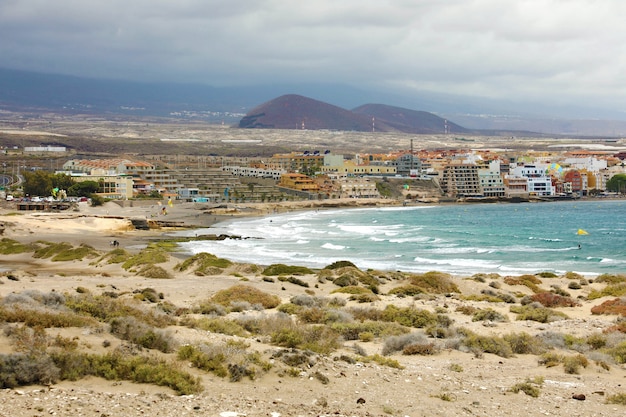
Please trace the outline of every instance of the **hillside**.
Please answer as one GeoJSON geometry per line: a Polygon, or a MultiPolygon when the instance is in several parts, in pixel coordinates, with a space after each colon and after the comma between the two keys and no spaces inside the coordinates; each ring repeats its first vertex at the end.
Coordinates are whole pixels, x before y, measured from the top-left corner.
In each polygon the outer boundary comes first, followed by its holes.
{"type": "Polygon", "coordinates": [[[355,131],[372,131],[371,117],[361,114],[356,114],[352,112],[330,104],[299,95],[289,94],[273,99],[258,106],[249,111],[239,124],[240,128],[304,129],[311,130],[327,129],[332,130],[355,131]]]}
{"type": "Polygon", "coordinates": [[[371,132],[394,132],[428,134],[446,133],[446,125],[448,133],[470,133],[471,131],[426,111],[417,111],[379,104],[366,104],[351,111],[320,101],[294,94],[281,96],[255,107],[242,118],[239,124],[239,128],[256,128],[318,130],[333,130],[371,132]]]}
{"type": "Polygon", "coordinates": [[[358,107],[352,110],[355,114],[363,114],[375,118],[376,125],[382,123],[404,133],[429,134],[454,133],[454,134],[471,133],[471,130],[465,128],[457,124],[428,112],[412,110],[398,107],[380,104],[367,104],[358,107]]]}

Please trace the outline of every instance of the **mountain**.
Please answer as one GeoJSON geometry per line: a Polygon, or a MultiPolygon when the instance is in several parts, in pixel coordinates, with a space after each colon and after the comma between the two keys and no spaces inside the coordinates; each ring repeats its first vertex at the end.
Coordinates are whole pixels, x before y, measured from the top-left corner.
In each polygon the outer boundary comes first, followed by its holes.
{"type": "MultiPolygon", "coordinates": [[[[544,135],[560,135],[608,137],[626,136],[626,114],[618,109],[591,109],[583,105],[551,106],[546,103],[523,103],[516,101],[497,101],[483,98],[424,92],[408,93],[391,90],[376,90],[351,85],[306,83],[216,87],[204,84],[143,82],[89,78],[0,68],[0,110],[25,111],[35,114],[45,112],[102,115],[116,117],[152,116],[199,120],[212,123],[238,124],[245,114],[251,115],[250,109],[289,91],[304,97],[311,97],[342,109],[355,108],[352,115],[345,114],[335,124],[341,129],[371,131],[373,117],[376,131],[407,131],[414,133],[431,125],[430,132],[445,131],[444,121],[435,119],[429,124],[424,118],[414,127],[407,119],[421,119],[407,109],[395,115],[393,110],[373,109],[368,105],[363,109],[356,107],[363,103],[390,103],[398,108],[422,110],[456,123],[449,126],[452,133],[464,133],[459,124],[472,131],[482,134],[493,134],[519,130],[540,132],[544,135]]],[[[301,115],[293,114],[293,119],[281,121],[291,128],[302,123],[301,115]]],[[[305,128],[312,128],[314,120],[304,120],[305,128]]]]}
{"type": "Polygon", "coordinates": [[[290,94],[281,96],[255,107],[242,118],[239,124],[240,128],[304,129],[311,130],[343,130],[369,132],[373,131],[382,132],[397,132],[423,134],[445,133],[447,128],[447,133],[467,133],[471,131],[431,113],[378,104],[368,104],[360,106],[351,111],[320,101],[299,95],[290,94]]]}
{"type": "Polygon", "coordinates": [[[364,114],[357,114],[345,109],[320,101],[294,94],[289,94],[275,98],[252,109],[240,120],[239,128],[262,128],[283,129],[332,130],[355,131],[372,131],[371,117],[364,114]]]}
{"type": "Polygon", "coordinates": [[[419,111],[381,104],[367,104],[357,107],[351,111],[357,114],[362,114],[375,118],[375,124],[377,125],[382,122],[384,125],[405,133],[426,134],[457,133],[457,134],[470,133],[472,131],[450,121],[425,111],[419,111]]]}

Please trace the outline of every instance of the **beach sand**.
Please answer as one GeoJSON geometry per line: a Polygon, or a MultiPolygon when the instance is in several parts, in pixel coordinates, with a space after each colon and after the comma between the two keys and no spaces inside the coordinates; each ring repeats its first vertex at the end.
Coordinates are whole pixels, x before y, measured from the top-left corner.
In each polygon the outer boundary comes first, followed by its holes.
{"type": "MultiPolygon", "coordinates": [[[[63,381],[46,387],[30,386],[0,390],[0,416],[197,416],[501,416],[614,416],[626,413],[626,406],[605,404],[607,396],[626,392],[626,371],[622,365],[614,364],[607,370],[592,361],[577,374],[566,374],[561,366],[547,368],[538,364],[538,356],[520,354],[505,358],[491,354],[478,355],[453,349],[445,349],[434,355],[402,355],[399,351],[389,356],[403,365],[404,369],[396,369],[374,363],[350,363],[339,359],[341,355],[354,356],[353,341],[347,341],[339,350],[329,355],[315,355],[315,360],[297,376],[280,375],[271,371],[252,380],[233,381],[189,368],[203,379],[204,392],[181,397],[168,388],[91,377],[75,381],[63,381]],[[539,398],[509,391],[514,384],[541,376],[544,380],[539,398]],[[584,394],[585,400],[572,399],[574,394],[584,394]],[[320,381],[319,374],[328,377],[327,384],[320,381]]],[[[61,213],[18,213],[6,208],[0,209],[0,236],[24,243],[40,241],[86,244],[103,253],[111,250],[110,242],[115,239],[127,251],[138,252],[150,242],[162,240],[165,232],[186,227],[209,227],[214,223],[243,216],[264,215],[280,211],[355,206],[361,202],[347,201],[232,205],[219,207],[186,203],[167,208],[168,215],[159,214],[161,206],[125,207],[110,202],[101,207],[80,206],[78,210],[61,213]],[[141,219],[154,221],[155,229],[134,230],[131,219],[141,219]]],[[[305,294],[306,288],[288,283],[264,281],[259,273],[241,272],[212,276],[199,276],[191,272],[174,272],[182,257],[174,255],[162,266],[174,276],[170,279],[154,279],[142,277],[115,264],[94,264],[91,260],[60,262],[35,258],[28,254],[2,255],[0,269],[5,271],[0,280],[0,296],[34,290],[43,292],[74,293],[79,286],[96,294],[113,290],[129,296],[142,289],[153,288],[162,293],[165,300],[180,308],[190,308],[222,289],[244,282],[288,302],[293,296],[305,294]]],[[[594,283],[572,292],[579,296],[580,306],[559,309],[568,315],[569,319],[547,323],[516,321],[507,304],[465,300],[459,296],[441,295],[419,298],[384,295],[366,306],[382,309],[388,304],[446,312],[456,327],[464,327],[482,335],[499,335],[523,332],[534,335],[544,332],[557,332],[584,337],[614,326],[616,317],[591,315],[591,308],[607,299],[585,300],[584,295],[602,285],[594,283]],[[508,322],[476,322],[456,309],[462,306],[493,309],[510,318],[508,322]]],[[[76,337],[84,351],[100,354],[123,344],[107,332],[95,332],[88,329],[46,329],[50,336],[76,337]],[[107,348],[102,347],[105,339],[112,345],[107,348]]],[[[170,326],[171,335],[181,344],[214,343],[225,340],[228,336],[180,326],[170,326]]],[[[329,281],[320,282],[313,275],[299,277],[310,284],[308,291],[318,296],[328,296],[338,287],[329,281]]],[[[489,284],[454,276],[454,280],[463,294],[480,294],[489,284]]],[[[260,338],[247,338],[250,348],[268,356],[279,348],[260,338]]],[[[357,343],[369,355],[380,354],[384,345],[381,339],[357,343]]],[[[5,334],[0,336],[0,354],[12,353],[14,348],[5,334]]],[[[545,288],[556,285],[567,289],[568,279],[553,278],[545,281],[545,288]]],[[[527,287],[502,285],[501,291],[532,293],[527,287]]],[[[381,285],[381,295],[399,284],[389,282],[381,285]]],[[[367,202],[367,204],[395,204],[390,201],[367,202]]],[[[348,305],[364,306],[349,300],[348,305]]],[[[569,349],[565,355],[577,354],[569,349]]]]}

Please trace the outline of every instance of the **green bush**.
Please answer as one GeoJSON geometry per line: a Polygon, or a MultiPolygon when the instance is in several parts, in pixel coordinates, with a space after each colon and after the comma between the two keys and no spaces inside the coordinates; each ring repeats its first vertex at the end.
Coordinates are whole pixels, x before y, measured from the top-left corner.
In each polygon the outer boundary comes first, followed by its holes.
{"type": "Polygon", "coordinates": [[[57,382],[60,376],[60,370],[48,356],[42,355],[33,356],[20,353],[15,354],[0,354],[0,389],[13,388],[28,385],[49,385],[57,382]]]}
{"type": "Polygon", "coordinates": [[[534,381],[528,380],[527,381],[516,384],[509,389],[510,392],[517,393],[522,392],[529,396],[535,398],[539,397],[541,391],[540,390],[542,384],[534,381]]]}
{"type": "Polygon", "coordinates": [[[476,334],[468,330],[464,329],[463,332],[465,336],[462,341],[463,345],[476,354],[488,353],[507,358],[513,356],[513,350],[507,341],[500,337],[496,336],[484,336],[476,334]]]}
{"type": "Polygon", "coordinates": [[[156,329],[143,323],[132,317],[119,317],[111,320],[111,333],[123,339],[131,342],[148,349],[156,349],[165,353],[174,351],[174,340],[170,334],[162,330],[156,329]]]}
{"type": "Polygon", "coordinates": [[[312,270],[308,268],[299,266],[290,266],[282,264],[272,264],[266,268],[262,271],[262,275],[269,276],[274,276],[290,274],[295,275],[302,275],[315,274],[312,270]]]}
{"type": "Polygon", "coordinates": [[[250,286],[240,284],[217,292],[214,296],[210,298],[211,302],[217,303],[227,307],[230,306],[233,301],[244,301],[253,305],[256,304],[262,305],[264,308],[269,309],[277,307],[280,303],[280,298],[277,296],[269,294],[250,286]]]}
{"type": "Polygon", "coordinates": [[[411,274],[408,278],[410,285],[419,288],[423,293],[438,294],[442,294],[456,292],[460,292],[456,284],[453,283],[451,274],[449,274],[436,271],[431,271],[423,274],[411,274]]]}
{"type": "Polygon", "coordinates": [[[487,309],[482,309],[473,314],[472,321],[483,321],[504,322],[509,322],[508,318],[500,313],[490,308],[485,308],[487,309]]]}
{"type": "Polygon", "coordinates": [[[232,262],[226,259],[220,258],[212,254],[202,252],[188,258],[175,267],[179,271],[185,271],[193,267],[194,272],[210,275],[213,275],[206,272],[212,272],[214,267],[215,268],[225,269],[231,266],[232,262]]]}
{"type": "Polygon", "coordinates": [[[100,377],[110,380],[127,380],[138,383],[146,383],[169,387],[181,395],[197,394],[202,391],[201,380],[180,369],[177,364],[153,357],[135,356],[125,355],[117,352],[101,355],[70,352],[52,352],[51,358],[60,371],[60,380],[77,380],[89,375],[100,377]]]}
{"type": "Polygon", "coordinates": [[[328,270],[333,270],[341,268],[350,267],[357,268],[352,262],[343,260],[345,261],[337,261],[323,268],[323,269],[328,270]]]}
{"type": "Polygon", "coordinates": [[[541,307],[530,304],[523,306],[511,306],[510,311],[518,315],[516,320],[523,320],[536,321],[542,323],[546,323],[569,318],[566,314],[545,307],[541,307]]]}
{"type": "Polygon", "coordinates": [[[524,332],[519,333],[510,333],[503,336],[503,339],[508,343],[515,354],[531,354],[536,355],[544,353],[547,348],[541,340],[524,332]]]}
{"type": "Polygon", "coordinates": [[[363,334],[368,333],[375,337],[384,337],[404,334],[409,332],[409,329],[396,323],[392,322],[384,323],[386,322],[373,321],[356,322],[331,323],[331,328],[342,336],[344,340],[361,340],[363,334]]]}
{"type": "Polygon", "coordinates": [[[385,321],[396,322],[408,327],[423,328],[432,325],[438,324],[438,317],[437,315],[426,310],[409,307],[401,308],[394,305],[387,305],[382,314],[381,319],[385,321]]]}
{"type": "Polygon", "coordinates": [[[105,296],[95,296],[89,293],[67,296],[66,306],[79,314],[87,315],[103,321],[108,322],[113,319],[123,317],[132,317],[148,325],[158,327],[164,327],[175,323],[175,319],[163,313],[153,309],[149,310],[142,307],[136,300],[128,301],[113,298],[105,296]]]}
{"type": "Polygon", "coordinates": [[[36,247],[32,245],[26,245],[12,239],[6,238],[2,238],[0,241],[0,254],[4,255],[19,254],[27,252],[33,252],[36,247]]]}
{"type": "Polygon", "coordinates": [[[607,404],[626,405],[626,393],[618,393],[620,394],[615,394],[607,397],[606,402],[607,404]]]}

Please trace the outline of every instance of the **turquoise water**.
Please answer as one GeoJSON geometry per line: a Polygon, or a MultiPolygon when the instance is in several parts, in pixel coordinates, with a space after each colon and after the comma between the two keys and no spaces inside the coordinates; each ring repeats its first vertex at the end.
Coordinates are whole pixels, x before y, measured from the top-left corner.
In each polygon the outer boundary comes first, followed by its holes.
{"type": "Polygon", "coordinates": [[[197,233],[223,233],[242,236],[249,239],[202,242],[190,242],[183,245],[190,253],[207,252],[236,261],[263,264],[282,263],[320,268],[338,260],[350,260],[361,268],[423,272],[435,270],[461,275],[483,272],[515,275],[548,271],[559,273],[572,271],[591,276],[604,273],[626,273],[626,201],[599,200],[568,202],[510,204],[487,204],[327,210],[290,213],[224,223],[197,233]],[[588,235],[577,235],[579,229],[587,230],[588,235]]]}

